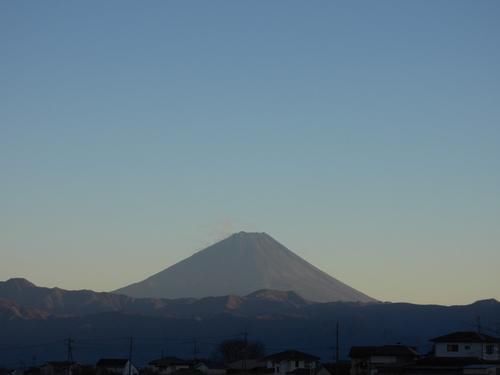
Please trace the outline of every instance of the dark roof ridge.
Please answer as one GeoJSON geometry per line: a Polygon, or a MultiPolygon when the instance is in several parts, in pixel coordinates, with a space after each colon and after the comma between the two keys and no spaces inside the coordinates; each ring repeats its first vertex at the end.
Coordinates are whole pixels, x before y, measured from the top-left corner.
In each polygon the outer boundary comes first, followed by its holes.
{"type": "Polygon", "coordinates": [[[483,342],[500,343],[500,338],[494,337],[483,333],[472,331],[457,331],[445,335],[436,337],[430,340],[432,342],[458,342],[456,343],[465,342],[483,342]]]}
{"type": "Polygon", "coordinates": [[[415,347],[398,344],[394,345],[372,346],[353,346],[350,351],[349,356],[352,357],[365,357],[374,355],[391,356],[406,356],[415,357],[419,355],[415,347]]]}
{"type": "Polygon", "coordinates": [[[320,358],[310,354],[296,350],[286,350],[281,352],[280,352],[269,355],[263,358],[263,360],[281,360],[285,359],[300,360],[305,360],[318,361],[320,358]]]}

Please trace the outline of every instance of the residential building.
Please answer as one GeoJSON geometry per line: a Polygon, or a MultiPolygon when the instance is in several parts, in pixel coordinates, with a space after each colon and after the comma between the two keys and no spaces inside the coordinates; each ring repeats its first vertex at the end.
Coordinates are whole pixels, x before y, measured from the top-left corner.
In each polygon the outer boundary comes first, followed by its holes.
{"type": "Polygon", "coordinates": [[[434,356],[437,357],[460,358],[470,357],[493,361],[500,361],[500,338],[498,338],[481,333],[468,331],[464,332],[455,332],[442,336],[431,339],[430,341],[434,343],[434,356]]]}
{"type": "Polygon", "coordinates": [[[46,363],[40,367],[40,375],[77,375],[80,371],[80,365],[75,362],[71,361],[51,361],[46,363]]]}
{"type": "Polygon", "coordinates": [[[182,370],[186,370],[191,368],[191,362],[175,357],[163,357],[156,360],[151,361],[148,366],[149,370],[156,374],[164,375],[168,375],[177,371],[182,370]]]}
{"type": "Polygon", "coordinates": [[[273,374],[275,371],[271,368],[267,368],[267,362],[259,359],[249,359],[247,360],[238,360],[227,364],[227,373],[230,374],[273,374]]]}
{"type": "Polygon", "coordinates": [[[268,356],[263,359],[266,363],[266,367],[269,369],[273,369],[273,373],[283,375],[288,374],[297,370],[308,370],[311,375],[314,374],[319,365],[319,357],[314,356],[300,351],[292,350],[282,351],[268,356]]]}
{"type": "Polygon", "coordinates": [[[339,361],[338,363],[334,362],[326,363],[322,363],[317,369],[315,375],[350,375],[351,363],[350,361],[339,361]]]}
{"type": "Polygon", "coordinates": [[[194,364],[193,362],[192,368],[199,371],[204,374],[209,375],[226,375],[227,371],[225,366],[222,364],[213,361],[207,360],[202,360],[198,359],[194,364]]]}
{"type": "Polygon", "coordinates": [[[96,365],[96,371],[97,375],[138,375],[139,373],[138,369],[127,359],[121,358],[103,358],[98,361],[96,365]]]}
{"type": "Polygon", "coordinates": [[[399,345],[386,345],[384,346],[356,346],[352,347],[350,352],[351,362],[351,368],[350,375],[373,375],[378,373],[381,368],[398,368],[406,364],[411,364],[417,359],[419,355],[414,347],[399,345]]]}

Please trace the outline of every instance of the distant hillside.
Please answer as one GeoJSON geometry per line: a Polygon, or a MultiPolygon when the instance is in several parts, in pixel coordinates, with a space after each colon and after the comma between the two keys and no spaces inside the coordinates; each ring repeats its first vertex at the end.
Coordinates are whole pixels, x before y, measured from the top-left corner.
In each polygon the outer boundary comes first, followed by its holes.
{"type": "MultiPolygon", "coordinates": [[[[323,319],[331,315],[345,314],[346,319],[354,312],[359,316],[366,314],[379,314],[382,320],[393,319],[395,324],[405,318],[411,318],[438,312],[458,312],[467,314],[480,308],[495,311],[500,307],[500,303],[493,299],[476,302],[470,305],[458,306],[420,305],[405,303],[382,303],[338,302],[320,303],[308,301],[293,291],[259,290],[244,296],[233,295],[195,299],[170,299],[136,298],[110,293],[96,292],[89,290],[78,290],[74,291],[57,288],[39,287],[25,279],[15,278],[0,283],[0,311],[12,319],[37,319],[71,317],[77,317],[107,313],[120,313],[134,315],[181,319],[201,318],[206,319],[223,316],[230,316],[253,319],[273,319],[277,320],[290,318],[311,319],[323,319]],[[392,312],[398,312],[393,317],[392,312]]],[[[472,318],[473,323],[479,315],[478,311],[472,318]]]]}
{"type": "Polygon", "coordinates": [[[124,307],[133,302],[130,297],[108,293],[99,293],[88,290],[69,291],[58,288],[50,288],[38,287],[24,278],[15,278],[0,283],[0,298],[13,301],[23,307],[43,311],[48,315],[81,315],[113,311],[121,311],[124,307]]]}
{"type": "Polygon", "coordinates": [[[234,295],[196,299],[178,299],[174,300],[162,299],[135,298],[111,293],[99,293],[88,290],[70,291],[57,288],[49,288],[39,287],[24,279],[18,278],[0,282],[0,301],[4,301],[4,311],[9,310],[12,317],[25,318],[68,317],[81,316],[109,312],[118,312],[130,314],[176,318],[209,317],[219,314],[230,314],[238,316],[254,317],[263,314],[278,314],[286,316],[297,316],[297,311],[311,303],[305,300],[294,292],[263,290],[257,291],[247,296],[238,296],[234,295]]]}
{"type": "Polygon", "coordinates": [[[36,320],[44,319],[49,315],[42,311],[36,309],[23,307],[19,305],[13,301],[0,298],[0,320],[13,320],[17,319],[36,320]]]}
{"type": "Polygon", "coordinates": [[[261,290],[246,296],[228,296],[177,300],[139,299],[106,293],[95,293],[91,291],[67,291],[56,288],[39,288],[25,280],[15,279],[0,283],[0,365],[22,361],[29,363],[34,356],[40,361],[66,358],[64,338],[71,336],[75,341],[74,358],[83,361],[92,361],[103,356],[112,357],[121,356],[128,352],[128,337],[135,337],[134,357],[139,364],[159,356],[164,349],[171,355],[190,357],[193,352],[193,342],[195,338],[201,355],[210,356],[219,341],[247,330],[252,339],[262,340],[269,350],[292,348],[306,351],[331,359],[336,321],[340,323],[342,357],[346,356],[351,345],[367,345],[403,343],[416,346],[424,352],[430,349],[429,338],[455,330],[474,330],[477,317],[481,317],[482,330],[486,333],[495,334],[500,314],[500,303],[495,300],[486,300],[463,306],[418,305],[403,303],[369,303],[347,302],[315,303],[307,301],[294,292],[261,290]]]}
{"type": "Polygon", "coordinates": [[[301,258],[265,233],[253,233],[239,232],[152,276],[143,281],[119,289],[115,292],[135,297],[164,298],[183,298],[187,297],[200,298],[212,296],[237,295],[247,295],[257,290],[266,289],[285,291],[294,291],[307,300],[319,302],[347,301],[356,302],[374,302],[375,300],[332,277],[301,258]]]}

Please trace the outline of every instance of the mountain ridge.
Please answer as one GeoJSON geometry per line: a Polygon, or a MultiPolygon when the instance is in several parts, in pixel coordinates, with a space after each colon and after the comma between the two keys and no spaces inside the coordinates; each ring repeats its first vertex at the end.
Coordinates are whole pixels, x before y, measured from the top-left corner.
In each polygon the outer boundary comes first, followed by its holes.
{"type": "Polygon", "coordinates": [[[40,287],[30,282],[19,283],[17,279],[10,279],[0,283],[0,299],[2,303],[0,307],[4,313],[14,318],[51,317],[62,317],[81,316],[111,312],[119,312],[150,316],[179,317],[185,318],[199,315],[207,317],[224,313],[229,313],[240,316],[253,316],[261,313],[282,314],[287,315],[290,311],[312,304],[294,292],[288,291],[258,290],[245,296],[232,295],[207,297],[199,299],[187,298],[173,299],[137,298],[106,292],[96,292],[89,290],[67,290],[56,287],[52,288],[40,287]]]}
{"type": "Polygon", "coordinates": [[[50,360],[62,357],[66,342],[61,339],[56,345],[42,344],[66,337],[70,333],[77,342],[91,342],[95,344],[75,353],[79,360],[94,361],[105,352],[119,355],[128,344],[128,336],[148,337],[152,340],[141,340],[134,353],[137,359],[146,363],[161,349],[161,343],[170,338],[177,344],[169,346],[169,354],[189,357],[192,353],[192,337],[211,337],[214,345],[213,337],[234,337],[235,332],[250,330],[252,336],[270,347],[302,347],[306,342],[315,347],[318,355],[328,358],[331,354],[330,346],[337,321],[341,327],[343,347],[348,348],[353,345],[379,345],[398,342],[421,347],[423,351],[428,350],[427,340],[451,331],[472,329],[475,325],[477,316],[481,316],[482,330],[492,329],[500,314],[500,302],[493,299],[480,300],[468,305],[441,306],[437,305],[418,305],[407,303],[378,303],[344,302],[317,303],[305,300],[293,292],[261,290],[246,296],[228,296],[173,300],[149,299],[137,299],[121,295],[88,291],[68,291],[57,288],[46,288],[26,285],[13,294],[9,288],[16,288],[20,283],[0,282],[0,346],[14,348],[8,351],[0,351],[0,363],[16,358],[30,359],[35,353],[39,359],[50,360]],[[125,337],[122,341],[116,341],[116,337],[125,337]],[[11,300],[5,299],[9,292],[11,300]],[[33,348],[42,343],[39,349],[33,348]]]}
{"type": "Polygon", "coordinates": [[[207,297],[198,299],[192,298],[170,299],[137,298],[105,292],[96,292],[89,290],[67,290],[59,288],[52,288],[40,287],[28,281],[20,284],[16,279],[10,279],[6,281],[0,281],[0,310],[11,318],[42,319],[50,317],[72,317],[114,312],[156,317],[181,318],[190,318],[197,316],[208,318],[223,314],[229,314],[242,317],[255,318],[262,315],[279,319],[288,316],[307,318],[315,317],[319,312],[331,309],[341,310],[347,307],[369,308],[373,310],[382,309],[388,305],[405,307],[409,309],[436,308],[442,309],[453,308],[461,309],[472,308],[484,308],[500,306],[500,302],[493,298],[480,300],[464,305],[453,305],[447,306],[432,304],[420,305],[402,302],[378,302],[372,303],[344,301],[321,303],[306,300],[293,291],[280,291],[265,289],[258,290],[244,296],[232,295],[207,297]]]}

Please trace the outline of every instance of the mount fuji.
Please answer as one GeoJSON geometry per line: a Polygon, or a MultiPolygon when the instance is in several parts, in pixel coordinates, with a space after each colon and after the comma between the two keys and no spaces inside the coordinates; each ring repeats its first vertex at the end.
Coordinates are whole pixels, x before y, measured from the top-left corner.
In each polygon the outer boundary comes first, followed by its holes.
{"type": "Polygon", "coordinates": [[[142,281],[124,287],[113,292],[137,298],[199,298],[232,295],[244,296],[259,290],[293,291],[305,299],[314,302],[334,302],[338,301],[355,302],[375,302],[376,300],[334,278],[306,261],[265,233],[255,233],[239,232],[198,252],[186,259],[142,281]]]}

